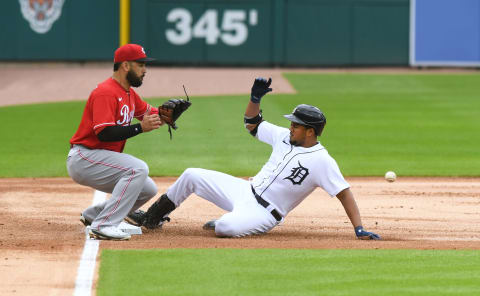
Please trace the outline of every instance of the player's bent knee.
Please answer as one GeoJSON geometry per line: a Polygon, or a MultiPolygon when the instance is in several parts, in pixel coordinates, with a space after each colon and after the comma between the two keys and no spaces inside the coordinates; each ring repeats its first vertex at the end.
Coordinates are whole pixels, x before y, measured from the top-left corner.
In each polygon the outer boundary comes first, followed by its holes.
{"type": "Polygon", "coordinates": [[[158,194],[158,189],[155,183],[149,178],[147,178],[143,191],[146,193],[144,194],[151,198],[152,197],[158,194]]]}
{"type": "Polygon", "coordinates": [[[242,236],[242,234],[237,227],[236,227],[230,223],[228,223],[220,219],[216,221],[215,228],[215,232],[218,237],[233,237],[242,236]]]}
{"type": "Polygon", "coordinates": [[[145,162],[141,161],[133,168],[134,173],[137,175],[137,174],[142,177],[147,178],[149,174],[149,168],[147,164],[145,162]]]}
{"type": "Polygon", "coordinates": [[[197,168],[188,168],[183,172],[182,176],[183,175],[190,177],[193,177],[199,174],[199,169],[197,168]]]}
{"type": "Polygon", "coordinates": [[[202,169],[196,168],[187,168],[182,174],[180,177],[183,181],[194,182],[194,183],[199,180],[202,179],[202,169]]]}

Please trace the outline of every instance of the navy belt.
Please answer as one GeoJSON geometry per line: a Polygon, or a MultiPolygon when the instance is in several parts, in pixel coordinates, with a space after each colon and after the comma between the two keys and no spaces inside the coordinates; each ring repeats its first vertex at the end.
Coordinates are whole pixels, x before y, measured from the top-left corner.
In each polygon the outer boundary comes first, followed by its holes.
{"type": "MultiPolygon", "coordinates": [[[[255,192],[253,186],[251,186],[252,192],[254,195],[258,203],[267,209],[270,205],[270,203],[265,200],[255,192]]],[[[282,217],[276,209],[273,209],[270,213],[277,221],[281,221],[282,219],[282,217]]]]}

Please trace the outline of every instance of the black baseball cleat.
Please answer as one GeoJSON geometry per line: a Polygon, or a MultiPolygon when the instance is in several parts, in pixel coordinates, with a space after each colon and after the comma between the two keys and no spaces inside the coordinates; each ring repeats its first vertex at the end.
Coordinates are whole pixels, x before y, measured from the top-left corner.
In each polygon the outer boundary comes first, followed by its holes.
{"type": "Polygon", "coordinates": [[[217,220],[216,219],[214,220],[209,221],[203,225],[203,229],[206,230],[215,230],[215,225],[217,220]]]}
{"type": "Polygon", "coordinates": [[[142,226],[143,226],[149,229],[154,229],[162,227],[165,221],[169,222],[171,220],[168,216],[175,208],[175,204],[170,200],[166,194],[163,194],[160,198],[151,205],[145,214],[145,217],[142,226]]]}
{"type": "Polygon", "coordinates": [[[147,218],[147,212],[146,212],[142,210],[137,210],[125,217],[125,221],[130,224],[136,226],[140,227],[143,226],[149,229],[152,229],[161,228],[161,227],[165,221],[170,221],[170,217],[161,218],[160,221],[156,222],[156,221],[153,222],[148,219],[147,218]]]}
{"type": "Polygon", "coordinates": [[[130,224],[139,227],[143,225],[146,217],[146,212],[143,211],[139,209],[127,215],[127,217],[125,217],[125,221],[130,224]]]}
{"type": "Polygon", "coordinates": [[[91,221],[89,221],[84,217],[82,213],[80,215],[80,222],[82,222],[85,227],[89,226],[91,225],[91,221]]]}
{"type": "Polygon", "coordinates": [[[146,219],[143,225],[141,225],[149,229],[154,229],[161,228],[164,223],[166,222],[170,222],[170,218],[168,217],[163,217],[165,218],[161,218],[160,221],[156,222],[157,221],[151,221],[148,219],[146,219]]]}

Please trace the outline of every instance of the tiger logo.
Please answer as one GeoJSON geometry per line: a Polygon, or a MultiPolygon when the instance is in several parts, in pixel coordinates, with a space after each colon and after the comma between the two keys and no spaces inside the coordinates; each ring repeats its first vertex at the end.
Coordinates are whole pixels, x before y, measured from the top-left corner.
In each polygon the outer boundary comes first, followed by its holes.
{"type": "Polygon", "coordinates": [[[62,8],[64,0],[19,0],[20,5],[22,14],[24,18],[28,21],[32,30],[40,34],[44,34],[48,32],[51,28],[54,22],[61,16],[62,8]]]}

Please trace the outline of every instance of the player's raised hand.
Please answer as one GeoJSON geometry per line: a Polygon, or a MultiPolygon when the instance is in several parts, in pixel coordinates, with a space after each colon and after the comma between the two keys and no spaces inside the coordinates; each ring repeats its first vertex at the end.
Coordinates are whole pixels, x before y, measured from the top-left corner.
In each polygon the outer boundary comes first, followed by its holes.
{"type": "Polygon", "coordinates": [[[151,114],[143,116],[143,119],[140,124],[141,124],[142,130],[143,132],[147,132],[152,130],[157,129],[162,125],[165,123],[161,120],[161,119],[158,114],[151,114]]]}
{"type": "Polygon", "coordinates": [[[256,78],[252,87],[251,92],[251,101],[256,104],[260,103],[261,98],[267,93],[272,91],[272,88],[270,88],[271,82],[272,84],[272,80],[270,77],[268,81],[264,78],[256,78]]]}

